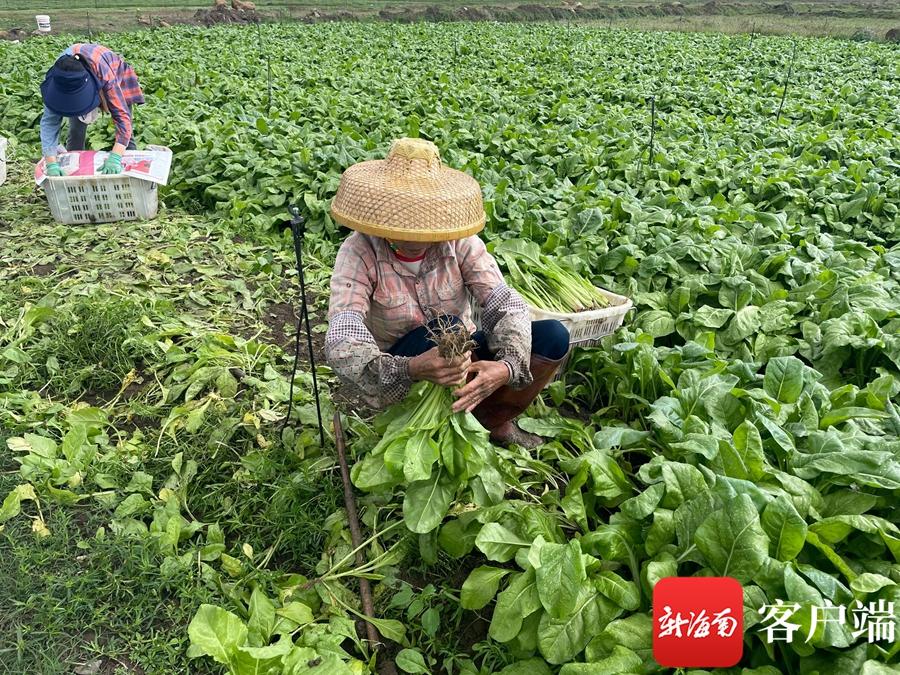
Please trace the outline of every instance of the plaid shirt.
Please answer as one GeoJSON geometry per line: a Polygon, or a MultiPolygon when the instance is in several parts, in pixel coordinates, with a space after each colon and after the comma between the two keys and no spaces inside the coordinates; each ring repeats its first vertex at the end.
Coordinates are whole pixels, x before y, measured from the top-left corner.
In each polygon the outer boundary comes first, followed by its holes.
{"type": "Polygon", "coordinates": [[[143,104],[145,100],[134,70],[122,57],[106,47],[96,44],[75,44],[71,46],[72,53],[82,57],[98,80],[106,107],[114,121],[116,128],[116,142],[127,146],[132,137],[132,121],[129,107],[138,104],[143,104]]]}
{"type": "Polygon", "coordinates": [[[470,294],[482,309],[482,324],[491,352],[510,367],[512,387],[522,387],[530,383],[531,318],[527,306],[519,295],[505,284],[497,264],[477,236],[451,242],[436,243],[428,248],[417,275],[398,261],[386,240],[354,232],[341,246],[336,259],[331,284],[328,331],[325,346],[328,362],[343,381],[354,386],[374,408],[382,408],[404,398],[411,383],[408,370],[409,358],[384,353],[402,336],[425,323],[433,315],[442,314],[459,316],[471,332],[475,330],[469,299],[470,294]]]}

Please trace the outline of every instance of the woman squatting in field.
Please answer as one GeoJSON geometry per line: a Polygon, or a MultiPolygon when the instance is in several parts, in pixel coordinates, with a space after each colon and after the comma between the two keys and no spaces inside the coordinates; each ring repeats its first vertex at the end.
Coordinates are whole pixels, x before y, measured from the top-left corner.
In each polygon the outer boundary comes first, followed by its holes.
{"type": "Polygon", "coordinates": [[[476,235],[486,224],[480,188],[472,176],[443,166],[435,144],[421,139],[395,140],[386,159],[360,162],[345,171],[332,206],[333,219],[355,231],[339,248],[332,277],[326,355],[333,370],[371,405],[381,409],[404,398],[413,382],[425,380],[446,386],[467,382],[455,391],[454,411],[470,410],[490,433],[493,442],[535,447],[542,439],[520,429],[514,422],[555,374],[570,345],[567,328],[555,320],[532,322],[525,300],[505,283],[496,262],[476,235]],[[439,321],[464,324],[477,348],[469,355],[453,360],[442,358],[428,332],[439,321]],[[481,330],[476,330],[470,297],[481,310],[481,330]]]}

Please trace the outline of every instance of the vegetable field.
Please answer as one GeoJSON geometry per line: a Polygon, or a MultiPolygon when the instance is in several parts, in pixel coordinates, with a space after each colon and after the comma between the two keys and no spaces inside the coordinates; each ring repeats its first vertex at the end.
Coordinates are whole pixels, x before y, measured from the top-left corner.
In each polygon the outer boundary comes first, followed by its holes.
{"type": "MultiPolygon", "coordinates": [[[[895,638],[872,640],[852,622],[817,621],[818,606],[887,607],[891,637],[900,626],[900,53],[899,45],[764,37],[643,33],[568,25],[334,25],[171,29],[101,36],[136,67],[148,102],[135,113],[137,142],[170,146],[176,155],[157,221],[84,227],[54,224],[29,175],[39,157],[40,77],[71,39],[57,37],[0,45],[0,134],[10,138],[10,178],[0,194],[0,672],[307,673],[601,674],[662,672],[652,657],[652,588],[664,576],[732,576],[744,586],[744,656],[733,674],[898,673],[900,648],[895,638]],[[326,421],[336,406],[344,412],[364,537],[364,565],[354,559],[331,437],[320,448],[308,363],[301,359],[291,416],[286,420],[298,286],[285,206],[297,203],[309,218],[305,252],[315,336],[322,339],[331,263],[344,235],[326,213],[343,169],[356,161],[383,157],[392,138],[406,135],[432,139],[448,165],[470,172],[481,183],[489,222],[483,235],[517,286],[527,279],[508,257],[524,250],[635,301],[624,327],[598,347],[580,350],[520,425],[549,439],[535,451],[492,447],[481,429],[406,418],[408,401],[377,418],[360,408],[323,368],[326,421]],[[377,626],[388,645],[376,655],[358,635],[360,577],[372,582],[377,626]],[[767,607],[796,603],[794,642],[766,640],[767,607]],[[433,457],[432,438],[452,450],[433,457]]],[[[421,386],[412,393],[439,409],[446,391],[421,386]]],[[[88,138],[98,150],[110,141],[102,123],[88,138]]]]}

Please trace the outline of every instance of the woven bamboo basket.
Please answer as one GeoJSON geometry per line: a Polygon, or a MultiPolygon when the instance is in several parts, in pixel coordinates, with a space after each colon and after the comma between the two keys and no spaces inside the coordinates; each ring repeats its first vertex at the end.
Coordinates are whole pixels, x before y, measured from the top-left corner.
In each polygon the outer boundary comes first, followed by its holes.
{"type": "MultiPolygon", "coordinates": [[[[614,333],[623,323],[626,315],[633,305],[630,299],[602,288],[597,288],[609,300],[609,307],[576,313],[556,313],[537,308],[529,304],[532,321],[552,319],[558,320],[568,329],[570,336],[570,350],[579,347],[588,347],[598,345],[602,338],[614,333]]],[[[470,304],[476,328],[481,329],[481,309],[470,295],[470,304]]],[[[561,378],[568,361],[568,355],[561,365],[554,381],[561,378]]]]}

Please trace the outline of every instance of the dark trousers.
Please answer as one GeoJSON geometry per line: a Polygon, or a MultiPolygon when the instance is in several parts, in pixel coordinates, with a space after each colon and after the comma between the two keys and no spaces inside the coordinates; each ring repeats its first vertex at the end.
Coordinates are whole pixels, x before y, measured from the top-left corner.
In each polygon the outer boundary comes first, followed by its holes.
{"type": "MultiPolygon", "coordinates": [[[[77,117],[70,117],[69,123],[68,139],[66,145],[67,151],[85,151],[86,137],[88,126],[77,117]]],[[[126,148],[128,150],[132,150],[136,149],[135,141],[131,138],[126,148]]],[[[133,114],[132,107],[129,105],[129,115],[131,115],[133,121],[133,114]]]]}
{"type": "MultiPolygon", "coordinates": [[[[563,324],[555,320],[532,321],[532,354],[554,361],[564,357],[569,348],[569,333],[563,324]]],[[[426,326],[421,326],[409,332],[398,340],[388,351],[391,355],[412,357],[417,356],[436,346],[428,337],[428,327],[434,328],[437,320],[433,320],[426,326]]],[[[488,350],[486,337],[483,331],[477,331],[471,336],[476,345],[475,353],[479,360],[493,360],[493,354],[488,350]]],[[[455,324],[462,323],[458,317],[451,317],[451,322],[455,324]]]]}

